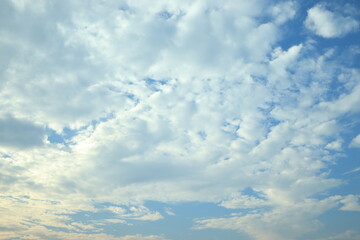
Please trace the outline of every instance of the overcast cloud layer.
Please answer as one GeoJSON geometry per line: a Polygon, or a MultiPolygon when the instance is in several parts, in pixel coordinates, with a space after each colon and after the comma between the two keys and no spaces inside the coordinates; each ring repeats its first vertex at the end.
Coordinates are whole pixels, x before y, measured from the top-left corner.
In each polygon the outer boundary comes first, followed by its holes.
{"type": "Polygon", "coordinates": [[[0,239],[63,239],[156,240],[227,239],[284,240],[295,239],[334,240],[360,240],[360,202],[359,179],[360,131],[359,4],[355,1],[242,1],[233,0],[165,1],[125,0],[85,1],[5,0],[0,3],[0,239]],[[204,210],[202,214],[185,218],[180,208],[194,202],[198,204],[191,211],[204,210]],[[179,227],[171,231],[170,221],[179,227]]]}

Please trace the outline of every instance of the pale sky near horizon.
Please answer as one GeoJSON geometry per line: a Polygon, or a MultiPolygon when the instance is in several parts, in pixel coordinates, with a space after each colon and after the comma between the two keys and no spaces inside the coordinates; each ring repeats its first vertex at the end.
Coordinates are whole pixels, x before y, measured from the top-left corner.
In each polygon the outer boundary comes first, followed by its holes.
{"type": "Polygon", "coordinates": [[[360,0],[305,1],[297,0],[225,0],[221,1],[209,0],[87,0],[0,0],[0,239],[13,240],[276,240],[360,240],[360,0]]]}

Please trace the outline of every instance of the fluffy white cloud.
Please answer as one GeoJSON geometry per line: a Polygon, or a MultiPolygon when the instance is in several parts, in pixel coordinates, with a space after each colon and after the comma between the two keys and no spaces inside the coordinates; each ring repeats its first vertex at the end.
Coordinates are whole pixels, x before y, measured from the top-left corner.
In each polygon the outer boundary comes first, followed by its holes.
{"type": "Polygon", "coordinates": [[[347,34],[358,30],[360,25],[358,21],[352,17],[343,15],[340,13],[333,12],[327,9],[324,4],[317,4],[312,8],[308,10],[308,15],[305,22],[305,26],[316,34],[322,37],[327,38],[341,37],[347,34]]]}

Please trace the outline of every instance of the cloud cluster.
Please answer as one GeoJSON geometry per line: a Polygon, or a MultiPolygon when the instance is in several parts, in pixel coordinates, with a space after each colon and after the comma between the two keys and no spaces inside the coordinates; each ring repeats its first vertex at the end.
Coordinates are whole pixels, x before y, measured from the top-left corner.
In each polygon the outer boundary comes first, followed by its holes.
{"type": "MultiPolygon", "coordinates": [[[[322,226],[317,217],[329,210],[359,211],[359,196],[355,194],[344,196],[327,194],[327,190],[345,183],[329,175],[329,167],[335,163],[340,153],[349,145],[343,134],[347,126],[340,122],[341,118],[355,119],[360,110],[360,74],[358,69],[343,64],[334,49],[317,50],[314,41],[297,42],[288,47],[281,46],[280,41],[286,37],[286,24],[295,19],[299,4],[294,1],[281,1],[271,6],[265,1],[155,1],[88,1],[84,3],[73,1],[1,1],[0,6],[0,51],[5,53],[0,62],[0,122],[0,171],[1,207],[0,238],[4,239],[24,236],[35,239],[145,239],[166,239],[162,236],[144,235],[113,237],[104,232],[104,222],[126,224],[130,221],[155,221],[165,218],[160,212],[144,205],[148,200],[168,203],[196,201],[214,203],[234,211],[231,216],[196,220],[196,228],[230,229],[245,232],[255,239],[302,239],[303,234],[319,230],[322,226]],[[69,215],[84,211],[95,213],[100,211],[95,205],[111,203],[104,211],[112,214],[109,218],[92,224],[74,221],[69,215]],[[59,142],[51,142],[50,132],[64,140],[59,142]]],[[[359,23],[352,18],[332,13],[321,4],[309,9],[305,24],[308,29],[326,38],[343,36],[357,29],[359,23]]],[[[358,147],[358,137],[354,136],[351,147],[358,147]]]]}
{"type": "MultiPolygon", "coordinates": [[[[96,211],[95,208],[78,205],[79,209],[74,210],[74,202],[71,203],[63,201],[51,201],[31,198],[28,196],[17,197],[5,196],[0,196],[2,207],[0,210],[2,216],[0,236],[1,239],[56,239],[63,240],[98,239],[121,240],[166,240],[164,236],[148,235],[128,235],[120,237],[115,237],[108,234],[102,233],[102,228],[105,223],[100,221],[89,223],[85,223],[77,222],[71,219],[68,214],[74,213],[78,210],[96,211]]],[[[111,222],[119,224],[126,224],[118,219],[107,219],[111,222]]]]}

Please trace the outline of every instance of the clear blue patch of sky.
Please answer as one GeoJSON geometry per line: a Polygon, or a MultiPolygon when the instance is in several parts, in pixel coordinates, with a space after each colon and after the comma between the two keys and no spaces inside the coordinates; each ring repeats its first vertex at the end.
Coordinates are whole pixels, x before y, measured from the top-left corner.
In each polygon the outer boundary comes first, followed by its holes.
{"type": "Polygon", "coordinates": [[[76,135],[78,131],[77,130],[73,130],[69,128],[64,128],[62,134],[59,134],[55,131],[53,129],[47,128],[46,131],[48,138],[48,139],[50,142],[51,143],[62,143],[60,144],[66,143],[66,141],[70,139],[76,135]]]}
{"type": "Polygon", "coordinates": [[[147,77],[149,78],[145,78],[144,80],[148,88],[152,90],[153,91],[160,91],[159,87],[162,85],[166,85],[168,81],[163,79],[162,80],[158,80],[151,78],[147,77]]]}
{"type": "Polygon", "coordinates": [[[326,212],[320,216],[319,215],[319,220],[324,223],[324,228],[320,230],[325,234],[330,235],[336,235],[340,233],[344,232],[350,229],[354,230],[358,229],[359,231],[360,227],[360,216],[359,212],[351,211],[344,211],[336,209],[332,209],[332,210],[326,212]]]}

